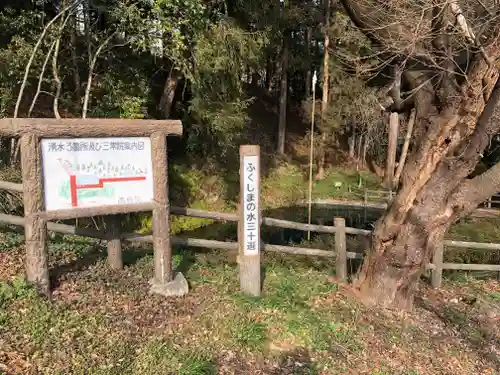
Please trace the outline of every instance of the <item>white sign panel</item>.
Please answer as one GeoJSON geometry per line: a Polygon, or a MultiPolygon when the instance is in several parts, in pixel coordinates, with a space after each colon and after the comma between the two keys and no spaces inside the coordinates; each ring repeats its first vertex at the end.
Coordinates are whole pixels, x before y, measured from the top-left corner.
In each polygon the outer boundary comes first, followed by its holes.
{"type": "Polygon", "coordinates": [[[243,161],[243,166],[244,170],[243,174],[244,186],[243,194],[244,236],[244,246],[243,251],[245,255],[255,255],[259,253],[260,247],[260,216],[259,197],[260,193],[259,180],[259,156],[244,156],[243,161]]]}
{"type": "Polygon", "coordinates": [[[45,211],[50,211],[83,207],[91,207],[112,205],[148,203],[153,201],[153,183],[151,149],[150,137],[137,137],[119,138],[106,138],[42,139],[41,143],[45,206],[45,211]]]}

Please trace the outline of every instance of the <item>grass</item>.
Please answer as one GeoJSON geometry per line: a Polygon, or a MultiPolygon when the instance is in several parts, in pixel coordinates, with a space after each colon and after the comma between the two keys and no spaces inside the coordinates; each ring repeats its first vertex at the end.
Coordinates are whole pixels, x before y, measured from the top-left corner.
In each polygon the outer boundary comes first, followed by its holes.
{"type": "MultiPolygon", "coordinates": [[[[446,282],[446,289],[435,291],[424,288],[419,297],[423,301],[412,314],[396,314],[389,311],[373,311],[358,304],[349,290],[329,281],[335,268],[332,261],[273,255],[264,255],[265,276],[263,296],[256,299],[240,294],[234,254],[211,252],[194,253],[186,249],[178,249],[173,263],[182,269],[190,283],[191,291],[185,298],[170,299],[149,295],[147,283],[153,272],[151,248],[131,250],[125,254],[127,266],[123,271],[109,271],[105,261],[105,250],[101,243],[82,238],[55,236],[50,247],[50,261],[58,283],[52,303],[39,298],[22,279],[22,236],[7,232],[0,235],[0,374],[95,374],[99,375],[146,374],[206,375],[211,374],[363,374],[372,375],[483,374],[498,375],[500,363],[487,351],[498,342],[500,325],[495,320],[500,308],[499,282],[474,280],[465,275],[460,282],[446,282]],[[472,306],[461,300],[457,303],[451,301],[472,294],[478,297],[472,306]]],[[[274,169],[263,180],[263,206],[268,209],[291,206],[307,197],[307,183],[304,172],[298,167],[288,164],[274,169]]],[[[218,181],[212,194],[220,198],[210,201],[196,193],[198,187],[206,185],[204,178],[193,171],[180,171],[179,184],[176,200],[184,194],[190,206],[204,209],[235,211],[234,198],[226,193],[237,190],[218,181]]],[[[373,175],[333,169],[314,188],[314,198],[356,199],[355,187],[361,178],[364,187],[376,189],[379,183],[373,175]],[[331,188],[341,181],[341,188],[331,188]]],[[[500,242],[499,221],[470,219],[451,228],[450,237],[463,240],[500,242]]],[[[227,239],[234,234],[234,226],[213,226],[209,220],[176,217],[172,224],[174,232],[200,231],[195,237],[211,237],[215,232],[227,239]]],[[[479,253],[452,251],[457,259],[480,263],[479,253]]],[[[332,236],[317,236],[309,246],[331,248],[332,236]]],[[[150,219],[144,215],[137,224],[144,233],[150,230],[150,219]]],[[[236,184],[238,179],[228,178],[226,184],[236,184]]]]}
{"type": "MultiPolygon", "coordinates": [[[[99,375],[148,374],[204,375],[209,374],[390,374],[399,375],[422,374],[493,374],[498,363],[485,352],[499,336],[498,325],[480,317],[498,313],[500,302],[496,297],[499,283],[471,280],[464,284],[449,284],[448,290],[434,291],[424,288],[421,296],[429,305],[419,305],[414,313],[398,314],[389,311],[374,311],[357,303],[349,290],[330,281],[332,262],[304,263],[301,257],[264,255],[265,276],[263,297],[249,297],[239,292],[237,267],[229,254],[216,252],[196,253],[179,248],[174,260],[177,267],[186,266],[183,270],[192,287],[190,293],[182,298],[167,299],[148,293],[148,281],[153,271],[150,249],[136,249],[127,254],[127,266],[122,272],[107,269],[104,248],[98,243],[60,237],[49,246],[53,271],[62,268],[52,302],[39,298],[22,279],[22,248],[3,247],[0,274],[0,370],[7,374],[95,374],[99,375]],[[450,296],[467,296],[473,294],[480,301],[472,307],[465,303],[450,304],[450,296]],[[79,265],[90,257],[92,261],[79,265]]],[[[6,242],[10,246],[20,242],[10,233],[6,242]]]]}

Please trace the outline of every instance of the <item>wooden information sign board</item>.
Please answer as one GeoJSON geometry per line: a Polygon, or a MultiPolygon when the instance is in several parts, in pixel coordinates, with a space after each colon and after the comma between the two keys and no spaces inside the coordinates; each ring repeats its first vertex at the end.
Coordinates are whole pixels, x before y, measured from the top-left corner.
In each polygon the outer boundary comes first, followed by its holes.
{"type": "Polygon", "coordinates": [[[109,263],[114,268],[122,268],[119,218],[111,215],[153,210],[153,232],[155,271],[151,291],[167,295],[184,294],[187,290],[187,282],[181,277],[173,279],[167,175],[167,135],[182,135],[181,121],[171,120],[71,119],[0,119],[0,134],[5,136],[20,137],[25,216],[26,266],[27,279],[37,287],[40,292],[50,295],[47,254],[47,221],[51,219],[64,219],[105,215],[109,239],[108,243],[109,263]]]}

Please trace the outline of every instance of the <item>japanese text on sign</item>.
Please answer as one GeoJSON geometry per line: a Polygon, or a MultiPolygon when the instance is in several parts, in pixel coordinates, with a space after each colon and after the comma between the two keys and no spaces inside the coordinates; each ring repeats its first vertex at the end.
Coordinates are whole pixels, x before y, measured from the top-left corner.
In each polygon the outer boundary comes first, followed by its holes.
{"type": "Polygon", "coordinates": [[[71,141],[51,140],[47,146],[47,151],[51,153],[58,152],[84,152],[88,151],[92,152],[99,151],[141,151],[145,149],[145,145],[144,141],[112,141],[98,140],[94,141],[90,140],[84,141],[71,141]]]}
{"type": "Polygon", "coordinates": [[[142,137],[115,137],[107,138],[41,139],[44,189],[44,201],[46,211],[113,205],[124,205],[148,203],[153,201],[153,180],[150,138],[142,137]]]}
{"type": "Polygon", "coordinates": [[[258,254],[260,249],[260,219],[259,196],[260,192],[259,185],[259,160],[258,156],[245,156],[243,163],[243,180],[244,184],[243,191],[243,197],[244,231],[244,254],[249,255],[258,254]]]}

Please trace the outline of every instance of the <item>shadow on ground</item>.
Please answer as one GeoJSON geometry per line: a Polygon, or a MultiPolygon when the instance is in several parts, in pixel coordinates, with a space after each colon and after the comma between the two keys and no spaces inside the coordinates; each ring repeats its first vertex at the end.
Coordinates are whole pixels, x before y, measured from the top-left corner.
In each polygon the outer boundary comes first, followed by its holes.
{"type": "MultiPolygon", "coordinates": [[[[56,258],[52,260],[51,279],[52,285],[55,289],[66,275],[86,269],[107,257],[105,241],[96,241],[90,244],[87,240],[75,238],[71,240],[72,246],[80,246],[82,251],[77,251],[74,258],[70,260],[56,258]]],[[[311,242],[306,241],[307,232],[293,229],[272,228],[263,226],[261,235],[263,243],[307,247],[333,251],[334,235],[311,233],[311,242]]],[[[363,209],[346,209],[321,206],[313,206],[312,224],[333,225],[334,217],[345,217],[347,227],[370,229],[372,224],[379,216],[380,212],[363,209]]],[[[233,222],[216,222],[197,229],[180,233],[181,237],[205,239],[232,242],[237,242],[237,224],[233,222]]],[[[284,254],[280,255],[273,254],[271,259],[297,267],[305,267],[319,270],[324,269],[332,270],[332,261],[325,258],[291,255],[284,254]]],[[[267,217],[307,223],[307,207],[294,206],[267,210],[262,214],[267,217]]],[[[176,270],[180,272],[187,272],[196,261],[196,254],[211,253],[212,249],[174,247],[173,252],[179,259],[176,270]]],[[[129,266],[133,265],[145,256],[153,254],[152,245],[129,248],[123,252],[123,258],[124,264],[129,266]]],[[[347,235],[347,251],[362,252],[366,249],[366,239],[362,236],[347,235]]],[[[236,262],[236,251],[227,251],[225,255],[217,257],[213,260],[232,263],[236,262]]],[[[60,235],[54,235],[51,240],[55,243],[62,243],[68,239],[60,235]]],[[[350,273],[355,273],[360,261],[354,261],[349,263],[350,273]]],[[[261,274],[265,275],[265,268],[261,274]]]]}
{"type": "Polygon", "coordinates": [[[302,348],[297,349],[289,352],[283,353],[280,357],[278,368],[272,371],[270,375],[289,375],[287,374],[301,375],[318,374],[319,372],[317,368],[313,362],[312,363],[311,357],[308,351],[302,348]]]}
{"type": "Polygon", "coordinates": [[[415,301],[416,306],[430,312],[442,321],[445,325],[453,330],[462,340],[465,346],[479,354],[486,363],[490,363],[493,368],[500,372],[500,353],[496,347],[500,342],[500,332],[498,323],[500,315],[500,306],[490,303],[484,299],[478,298],[472,294],[465,296],[459,296],[448,301],[440,301],[440,303],[433,303],[431,300],[418,296],[415,301]]]}

